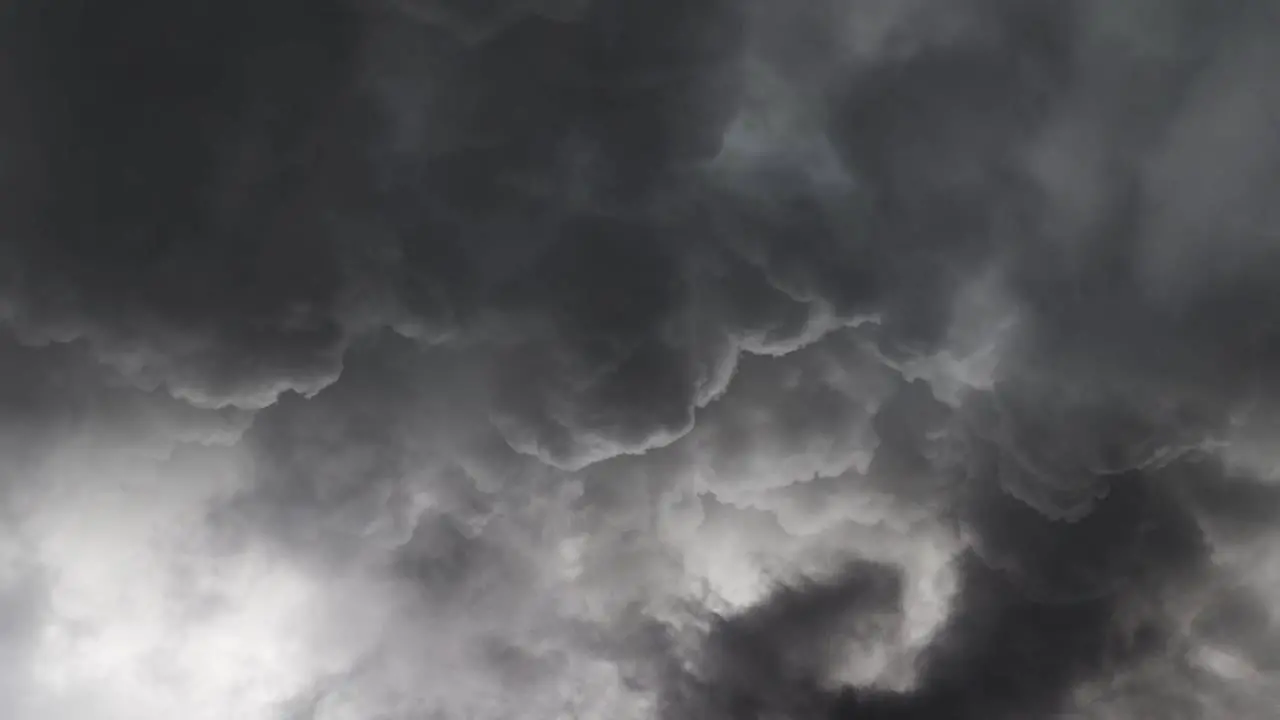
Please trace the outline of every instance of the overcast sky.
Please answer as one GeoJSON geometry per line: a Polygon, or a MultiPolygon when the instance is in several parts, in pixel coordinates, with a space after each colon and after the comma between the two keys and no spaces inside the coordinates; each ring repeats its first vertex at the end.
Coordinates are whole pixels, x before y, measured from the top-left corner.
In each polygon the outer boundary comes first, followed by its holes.
{"type": "Polygon", "coordinates": [[[1254,0],[61,0],[5,3],[0,12],[0,717],[32,720],[1268,720],[1280,704],[1280,69],[1280,2],[1254,0]]]}

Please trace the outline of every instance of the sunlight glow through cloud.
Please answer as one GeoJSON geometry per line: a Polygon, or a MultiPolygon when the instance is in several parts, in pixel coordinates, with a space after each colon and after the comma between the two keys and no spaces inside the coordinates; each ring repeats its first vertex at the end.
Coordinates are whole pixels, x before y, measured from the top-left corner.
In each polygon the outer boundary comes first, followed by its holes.
{"type": "Polygon", "coordinates": [[[325,607],[323,584],[267,548],[250,546],[221,552],[207,542],[203,513],[228,487],[222,483],[232,467],[186,463],[186,467],[94,453],[73,463],[70,451],[48,469],[50,494],[38,500],[25,529],[36,539],[39,559],[49,577],[48,594],[33,650],[33,689],[26,703],[30,717],[54,720],[87,716],[109,720],[158,720],[180,716],[200,720],[272,718],[273,707],[305,689],[328,661],[349,662],[349,657],[327,658],[315,643],[325,607]]]}

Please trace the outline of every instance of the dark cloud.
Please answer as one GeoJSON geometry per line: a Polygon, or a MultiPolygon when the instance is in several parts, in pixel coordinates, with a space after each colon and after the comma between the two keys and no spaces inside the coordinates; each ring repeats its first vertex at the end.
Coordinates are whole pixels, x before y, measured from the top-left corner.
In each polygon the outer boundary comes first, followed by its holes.
{"type": "Polygon", "coordinates": [[[1267,717],[1277,693],[1276,398],[1276,92],[1269,81],[1280,11],[1268,2],[816,0],[786,4],[721,0],[374,0],[67,3],[12,6],[0,22],[0,504],[14,531],[0,538],[0,656],[15,717],[271,717],[495,717],[832,718],[1267,717]]]}
{"type": "Polygon", "coordinates": [[[352,19],[339,7],[203,3],[172,5],[144,2],[109,10],[84,2],[47,9],[15,9],[6,23],[15,38],[5,47],[6,63],[21,68],[13,98],[23,148],[6,181],[5,249],[7,321],[27,336],[58,341],[81,337],[101,358],[148,386],[167,385],[175,395],[203,404],[262,405],[287,388],[310,392],[337,376],[343,335],[333,316],[337,293],[331,221],[319,207],[341,212],[361,190],[350,183],[361,159],[342,138],[357,129],[343,98],[355,43],[352,19]]]}

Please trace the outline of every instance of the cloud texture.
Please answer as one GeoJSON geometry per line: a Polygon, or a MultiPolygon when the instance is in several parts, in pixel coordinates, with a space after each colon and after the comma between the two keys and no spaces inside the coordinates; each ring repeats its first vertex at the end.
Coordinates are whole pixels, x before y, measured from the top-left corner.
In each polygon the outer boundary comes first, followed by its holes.
{"type": "Polygon", "coordinates": [[[1265,720],[1280,701],[1280,455],[1274,447],[1280,412],[1280,246],[1277,58],[1280,6],[1269,0],[795,0],[134,0],[118,4],[66,0],[6,6],[0,19],[0,714],[17,720],[112,719],[381,720],[539,718],[944,720],[1154,717],[1265,720]]]}

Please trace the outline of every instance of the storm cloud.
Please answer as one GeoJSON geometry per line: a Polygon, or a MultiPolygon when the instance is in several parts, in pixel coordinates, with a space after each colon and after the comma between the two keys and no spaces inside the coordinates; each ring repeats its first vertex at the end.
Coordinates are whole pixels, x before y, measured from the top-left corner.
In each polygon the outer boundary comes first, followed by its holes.
{"type": "Polygon", "coordinates": [[[1273,448],[1280,409],[1280,247],[1277,65],[1280,7],[1269,0],[794,0],[189,0],[10,4],[0,15],[0,708],[15,720],[201,718],[320,720],[499,718],[813,719],[1269,718],[1280,701],[1280,454],[1273,448]]]}

